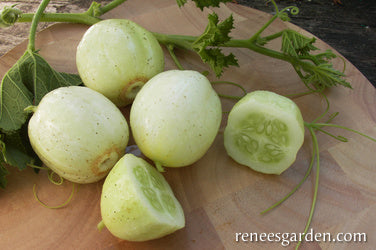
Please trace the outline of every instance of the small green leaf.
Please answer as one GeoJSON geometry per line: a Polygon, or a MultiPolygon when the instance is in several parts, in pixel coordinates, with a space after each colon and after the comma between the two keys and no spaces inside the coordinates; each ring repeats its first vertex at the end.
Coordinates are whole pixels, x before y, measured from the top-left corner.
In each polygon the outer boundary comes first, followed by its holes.
{"type": "Polygon", "coordinates": [[[234,20],[232,15],[231,15],[226,19],[220,23],[219,20],[217,13],[213,13],[208,15],[208,24],[203,34],[197,38],[197,40],[193,43],[193,47],[196,48],[204,47],[209,46],[218,46],[222,45],[230,40],[232,39],[229,35],[229,34],[234,27],[233,24],[234,20]]]}
{"type": "Polygon", "coordinates": [[[337,57],[337,55],[333,53],[329,48],[328,50],[327,50],[323,53],[318,54],[314,55],[312,55],[319,63],[324,64],[322,63],[326,63],[330,60],[337,57]]]}
{"type": "Polygon", "coordinates": [[[310,72],[305,76],[303,80],[307,83],[315,84],[317,88],[321,85],[325,85],[323,86],[330,87],[340,85],[350,88],[352,88],[351,84],[349,83],[345,80],[346,79],[341,78],[346,76],[341,72],[333,68],[332,64],[327,63],[325,64],[316,65],[311,72],[310,72]]]}
{"type": "Polygon", "coordinates": [[[310,51],[316,50],[319,48],[317,48],[312,44],[317,40],[313,37],[314,38],[309,38],[295,31],[290,29],[287,29],[283,31],[282,38],[282,47],[281,49],[284,53],[294,57],[298,57],[298,55],[308,55],[310,51]]]}
{"type": "Polygon", "coordinates": [[[238,66],[237,60],[236,60],[235,56],[231,53],[228,55],[224,55],[220,49],[218,48],[213,48],[209,49],[201,50],[199,54],[200,56],[204,62],[209,64],[215,73],[217,77],[221,76],[224,67],[234,66],[238,66]]]}
{"type": "Polygon", "coordinates": [[[231,40],[230,33],[233,28],[233,24],[234,20],[232,14],[226,19],[220,23],[217,13],[213,13],[208,15],[208,24],[205,30],[202,35],[197,38],[192,45],[193,49],[198,53],[203,61],[209,64],[216,74],[217,78],[221,75],[224,67],[227,67],[231,65],[238,66],[237,60],[233,54],[225,55],[219,47],[223,45],[227,42],[231,40]]]}

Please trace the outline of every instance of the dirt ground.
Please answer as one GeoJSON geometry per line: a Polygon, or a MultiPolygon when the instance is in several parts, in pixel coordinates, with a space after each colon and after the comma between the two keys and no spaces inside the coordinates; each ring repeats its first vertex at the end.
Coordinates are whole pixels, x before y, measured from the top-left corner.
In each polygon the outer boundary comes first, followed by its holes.
{"type": "MultiPolygon", "coordinates": [[[[12,48],[26,39],[27,39],[30,25],[30,23],[16,23],[18,24],[11,27],[5,28],[0,28],[0,57],[12,48]]],[[[76,0],[72,1],[68,0],[63,0],[59,1],[51,1],[46,10],[47,12],[58,13],[79,13],[87,10],[92,2],[91,0],[76,0]]],[[[11,6],[17,3],[17,8],[26,13],[34,13],[38,7],[41,1],[35,0],[21,0],[17,1],[0,1],[0,11],[6,6],[11,6]]],[[[52,24],[50,23],[41,23],[39,26],[39,30],[43,29],[52,24]]],[[[110,1],[96,1],[100,3],[105,3],[110,1]]]]}

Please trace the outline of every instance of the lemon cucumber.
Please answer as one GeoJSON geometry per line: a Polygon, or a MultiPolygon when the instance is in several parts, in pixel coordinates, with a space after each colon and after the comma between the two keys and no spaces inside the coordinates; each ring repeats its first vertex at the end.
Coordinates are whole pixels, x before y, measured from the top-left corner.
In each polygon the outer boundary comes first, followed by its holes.
{"type": "Polygon", "coordinates": [[[218,132],[222,117],[221,104],[220,99],[207,78],[199,72],[190,70],[170,70],[161,73],[155,76],[147,82],[137,95],[132,105],[130,116],[130,124],[133,137],[136,143],[144,155],[155,162],[157,166],[172,167],[181,167],[190,165],[197,161],[204,156],[212,144],[218,132]]]}
{"type": "Polygon", "coordinates": [[[85,85],[103,94],[120,107],[126,106],[132,102],[137,93],[141,88],[150,78],[164,70],[164,55],[162,49],[154,35],[139,25],[129,20],[123,19],[106,19],[93,25],[86,31],[77,47],[76,58],[76,63],[79,74],[85,85]]]}
{"type": "Polygon", "coordinates": [[[35,152],[45,165],[62,177],[70,181],[78,183],[90,183],[95,182],[105,177],[118,160],[125,154],[125,150],[129,139],[129,130],[127,121],[121,112],[111,101],[101,94],[87,87],[73,86],[61,87],[52,91],[45,95],[37,107],[35,107],[35,111],[28,124],[28,135],[32,146],[35,152]]]}
{"type": "Polygon", "coordinates": [[[269,91],[254,91],[246,95],[234,106],[229,114],[227,125],[224,132],[224,142],[225,148],[229,156],[233,158],[236,162],[249,167],[256,171],[269,174],[280,174],[293,164],[296,158],[296,154],[302,145],[304,140],[304,122],[300,111],[298,107],[293,101],[288,98],[269,91]]]}
{"type": "Polygon", "coordinates": [[[144,241],[159,238],[172,233],[185,226],[185,220],[182,208],[166,180],[157,170],[144,160],[131,154],[126,154],[118,162],[106,178],[103,186],[100,205],[103,223],[112,234],[121,239],[132,241],[144,241]]]}

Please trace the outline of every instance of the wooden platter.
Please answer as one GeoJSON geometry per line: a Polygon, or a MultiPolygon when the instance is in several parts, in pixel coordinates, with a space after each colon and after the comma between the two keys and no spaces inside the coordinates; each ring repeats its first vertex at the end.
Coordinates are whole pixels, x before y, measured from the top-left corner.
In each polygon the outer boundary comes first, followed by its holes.
{"type": "MultiPolygon", "coordinates": [[[[53,210],[41,206],[33,197],[33,185],[36,184],[39,198],[50,205],[61,204],[70,194],[73,183],[66,182],[60,187],[50,183],[45,172],[35,173],[30,169],[21,172],[11,168],[6,190],[0,190],[0,244],[2,249],[245,249],[291,249],[297,243],[291,242],[286,248],[279,242],[257,241],[259,242],[236,241],[236,233],[301,233],[304,229],[313,196],[315,170],[295,194],[275,210],[263,215],[259,213],[284,196],[302,179],[309,164],[312,148],[309,133],[292,167],[279,176],[260,174],[236,163],[227,156],[223,144],[223,133],[220,132],[211,148],[203,158],[191,166],[178,169],[168,169],[164,174],[182,205],[186,215],[186,227],[164,238],[147,242],[137,243],[118,240],[106,230],[99,232],[95,226],[101,220],[99,204],[103,181],[87,185],[80,185],[69,205],[61,209],[53,210]]],[[[321,160],[320,181],[316,209],[311,226],[314,233],[367,233],[367,242],[314,242],[302,244],[302,249],[374,249],[376,245],[375,235],[376,231],[376,165],[375,160],[376,144],[350,132],[333,129],[329,131],[348,137],[349,143],[339,142],[323,134],[318,134],[321,160]]],[[[107,14],[104,18],[129,18],[151,31],[172,34],[199,35],[206,26],[208,10],[202,12],[191,3],[182,8],[178,8],[175,0],[143,1],[130,0],[107,14]]],[[[238,58],[241,67],[227,69],[221,79],[241,83],[249,91],[261,89],[274,91],[280,94],[290,94],[304,91],[305,87],[289,64],[242,49],[230,49],[238,58]]],[[[354,89],[336,87],[327,92],[332,112],[340,112],[334,122],[363,132],[376,138],[376,90],[370,83],[350,62],[346,61],[346,74],[354,89]]],[[[38,33],[36,46],[44,58],[58,71],[76,73],[75,58],[76,47],[87,26],[74,24],[56,24],[38,33]]],[[[268,14],[234,4],[228,4],[214,10],[223,18],[233,13],[236,29],[231,35],[236,38],[248,38],[270,18],[268,14]]],[[[306,121],[311,121],[325,110],[325,102],[317,94],[292,99],[299,105],[306,121]]],[[[10,51],[0,59],[1,77],[12,66],[23,53],[26,47],[26,41],[10,51]]],[[[207,69],[193,53],[178,52],[184,68],[202,71],[207,69]]],[[[288,27],[308,35],[313,36],[293,24],[277,21],[265,32],[270,34],[288,27]]],[[[240,94],[237,89],[227,86],[215,86],[219,93],[240,94]]],[[[229,111],[235,102],[222,99],[223,111],[229,111]]],[[[166,69],[176,68],[170,57],[166,54],[166,69]]],[[[317,46],[323,50],[330,49],[328,45],[318,39],[317,46]]],[[[336,69],[343,66],[342,60],[337,59],[333,62],[336,69]]],[[[269,47],[279,49],[279,42],[272,42],[269,47]]],[[[224,114],[221,132],[227,122],[224,114]]]]}

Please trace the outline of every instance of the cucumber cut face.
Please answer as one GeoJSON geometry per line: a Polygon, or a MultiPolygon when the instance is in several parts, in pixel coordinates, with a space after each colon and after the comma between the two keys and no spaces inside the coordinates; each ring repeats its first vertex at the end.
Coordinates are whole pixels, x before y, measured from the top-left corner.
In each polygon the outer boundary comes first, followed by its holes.
{"type": "Polygon", "coordinates": [[[297,105],[291,100],[285,97],[269,91],[255,91],[248,94],[239,101],[232,109],[229,115],[227,125],[224,132],[224,144],[228,155],[240,164],[247,166],[256,171],[269,174],[280,174],[293,164],[296,158],[296,154],[303,144],[304,138],[304,122],[300,111],[297,105]]]}
{"type": "Polygon", "coordinates": [[[145,241],[160,238],[172,233],[184,227],[185,223],[184,211],[168,183],[162,174],[157,171],[154,167],[144,160],[131,154],[126,154],[117,163],[107,176],[103,185],[100,205],[103,222],[107,229],[115,236],[121,239],[132,241],[145,241]]]}

